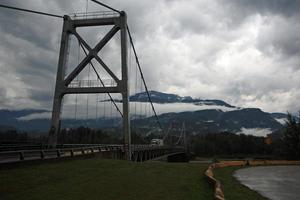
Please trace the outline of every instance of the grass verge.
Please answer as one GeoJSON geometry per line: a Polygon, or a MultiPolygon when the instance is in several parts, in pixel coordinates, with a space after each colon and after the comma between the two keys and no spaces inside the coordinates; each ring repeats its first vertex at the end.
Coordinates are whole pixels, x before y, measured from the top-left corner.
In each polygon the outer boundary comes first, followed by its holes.
{"type": "Polygon", "coordinates": [[[226,200],[267,200],[267,198],[263,197],[258,193],[239,183],[239,181],[234,178],[233,175],[234,171],[241,168],[242,167],[223,167],[225,168],[220,168],[214,169],[214,174],[215,178],[219,180],[221,182],[226,200]]]}
{"type": "Polygon", "coordinates": [[[197,200],[201,199],[206,200],[212,199],[213,192],[209,184],[203,175],[208,165],[191,164],[187,163],[168,163],[156,162],[138,163],[116,160],[104,160],[95,158],[44,164],[27,166],[21,168],[0,170],[0,200],[7,200],[17,199],[30,200],[50,200],[57,199],[72,200],[87,199],[91,200],[96,199],[107,200],[128,199],[132,200],[139,199],[147,200],[154,199],[177,200],[184,199],[197,200]]]}

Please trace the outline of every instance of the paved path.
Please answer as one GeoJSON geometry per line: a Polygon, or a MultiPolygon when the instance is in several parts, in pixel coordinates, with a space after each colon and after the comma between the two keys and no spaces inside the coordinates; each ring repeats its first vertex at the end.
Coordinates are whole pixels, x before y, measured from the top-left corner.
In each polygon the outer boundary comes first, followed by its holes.
{"type": "Polygon", "coordinates": [[[263,167],[253,167],[237,170],[234,175],[240,182],[248,187],[253,190],[257,191],[262,195],[270,199],[275,200],[300,200],[300,166],[265,166],[263,167]]]}

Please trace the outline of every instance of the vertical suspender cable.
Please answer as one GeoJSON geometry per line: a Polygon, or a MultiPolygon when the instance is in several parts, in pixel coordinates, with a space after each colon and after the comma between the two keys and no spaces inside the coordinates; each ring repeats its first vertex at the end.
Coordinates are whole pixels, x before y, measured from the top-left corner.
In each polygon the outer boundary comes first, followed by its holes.
{"type": "MultiPolygon", "coordinates": [[[[78,99],[78,95],[76,92],[75,97],[75,120],[77,120],[77,107],[78,99]]],[[[79,64],[80,56],[80,44],[78,40],[78,44],[77,59],[77,66],[79,64]]],[[[76,78],[78,83],[78,76],[76,78]]]]}
{"type": "Polygon", "coordinates": [[[104,115],[104,119],[106,119],[106,98],[107,94],[105,92],[104,97],[103,103],[104,105],[103,109],[104,115]]]}
{"type": "Polygon", "coordinates": [[[131,34],[129,28],[128,24],[127,26],[127,30],[129,37],[131,46],[132,46],[133,51],[136,61],[137,65],[141,75],[145,88],[149,101],[151,104],[151,106],[157,121],[157,123],[160,129],[162,129],[162,125],[160,124],[158,116],[153,105],[153,103],[151,99],[150,94],[143,75],[140,64],[135,48],[131,34]]]}
{"type": "MultiPolygon", "coordinates": [[[[143,114],[142,105],[143,101],[141,101],[139,102],[140,106],[139,104],[140,109],[139,107],[140,111],[139,109],[140,118],[142,118],[143,114]]],[[[140,86],[139,91],[142,95],[143,89],[142,90],[143,87],[142,78],[140,78],[140,85],[139,88],[140,86]]]]}
{"type": "Polygon", "coordinates": [[[96,99],[96,114],[95,115],[97,121],[98,119],[98,103],[99,99],[99,95],[97,92],[96,99]]]}
{"type": "MultiPolygon", "coordinates": [[[[136,65],[135,72],[135,94],[137,94],[137,85],[138,79],[137,78],[137,74],[138,70],[136,65]]],[[[135,109],[134,107],[135,111],[135,117],[137,117],[137,101],[136,99],[134,103],[135,109]]]]}
{"type": "Polygon", "coordinates": [[[86,0],[86,16],[87,18],[88,8],[88,0],[86,0]]]}
{"type": "MultiPolygon", "coordinates": [[[[86,97],[87,97],[86,104],[86,119],[88,119],[89,111],[89,94],[87,94],[86,97]]],[[[88,87],[90,87],[90,83],[91,85],[90,80],[90,65],[89,63],[88,72],[88,82],[87,80],[88,87]]]]}
{"type": "MultiPolygon", "coordinates": [[[[129,84],[129,92],[130,90],[131,94],[129,94],[129,105],[131,104],[130,99],[130,98],[132,95],[132,89],[131,91],[132,85],[132,71],[133,69],[132,64],[131,53],[131,49],[129,45],[126,47],[128,48],[127,52],[129,52],[129,78],[128,76],[129,84]]],[[[130,111],[130,115],[129,117],[130,121],[132,119],[132,115],[130,111]]]]}
{"type": "MultiPolygon", "coordinates": [[[[113,105],[112,100],[110,100],[110,105],[111,103],[110,108],[110,114],[111,116],[109,117],[113,118],[112,111],[113,113],[112,109],[113,105]]],[[[113,80],[111,78],[111,83],[110,83],[112,87],[113,83],[113,80]]]]}
{"type": "MultiPolygon", "coordinates": [[[[86,97],[87,97],[86,102],[86,120],[88,119],[88,115],[89,109],[88,111],[89,107],[88,109],[89,103],[89,94],[87,94],[86,97]]],[[[90,65],[89,63],[88,70],[88,79],[87,84],[88,86],[86,87],[89,87],[90,75],[90,65]]],[[[86,0],[86,16],[87,18],[88,6],[88,0],[86,0]]]]}

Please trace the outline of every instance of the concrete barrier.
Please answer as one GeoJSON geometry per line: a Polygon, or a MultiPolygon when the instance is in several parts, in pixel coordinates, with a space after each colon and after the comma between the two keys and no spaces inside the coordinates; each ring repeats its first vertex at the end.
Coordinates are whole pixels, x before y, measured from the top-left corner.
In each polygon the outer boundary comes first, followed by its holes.
{"type": "Polygon", "coordinates": [[[213,164],[209,166],[205,173],[205,175],[209,181],[209,182],[213,184],[214,188],[214,199],[217,200],[224,200],[225,198],[224,199],[224,194],[222,189],[220,181],[218,181],[218,180],[214,178],[213,168],[215,167],[215,164],[213,164]]]}

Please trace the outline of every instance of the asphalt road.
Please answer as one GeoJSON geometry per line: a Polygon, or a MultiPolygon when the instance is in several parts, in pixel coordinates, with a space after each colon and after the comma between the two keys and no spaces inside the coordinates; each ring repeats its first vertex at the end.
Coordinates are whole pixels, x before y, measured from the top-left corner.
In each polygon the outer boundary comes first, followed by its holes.
{"type": "Polygon", "coordinates": [[[300,166],[265,166],[263,167],[253,167],[237,170],[234,175],[240,182],[248,187],[253,190],[257,191],[262,195],[270,199],[275,200],[300,200],[300,166]]]}

